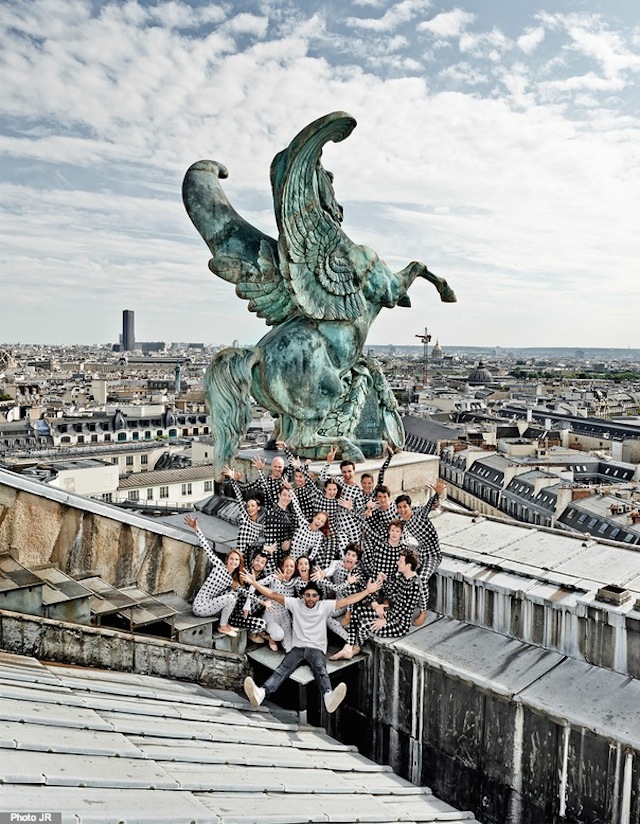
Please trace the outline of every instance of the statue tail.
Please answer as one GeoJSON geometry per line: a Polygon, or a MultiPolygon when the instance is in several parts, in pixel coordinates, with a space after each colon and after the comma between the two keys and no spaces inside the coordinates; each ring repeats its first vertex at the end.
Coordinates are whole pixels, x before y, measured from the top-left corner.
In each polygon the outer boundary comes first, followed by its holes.
{"type": "Polygon", "coordinates": [[[230,463],[248,429],[251,415],[250,395],[253,365],[259,360],[260,352],[256,349],[227,348],[216,354],[208,367],[205,377],[205,394],[210,416],[212,438],[214,443],[213,460],[215,478],[219,477],[224,466],[230,463]]]}

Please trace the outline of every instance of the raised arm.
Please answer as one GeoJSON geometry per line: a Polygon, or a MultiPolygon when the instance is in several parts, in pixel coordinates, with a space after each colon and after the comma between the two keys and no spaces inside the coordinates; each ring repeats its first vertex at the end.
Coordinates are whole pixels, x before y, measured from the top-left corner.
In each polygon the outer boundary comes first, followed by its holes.
{"type": "Polygon", "coordinates": [[[336,601],[336,609],[337,609],[354,604],[362,600],[367,596],[376,593],[382,586],[383,582],[380,580],[370,580],[364,589],[336,601]]]}
{"type": "Polygon", "coordinates": [[[378,486],[384,485],[384,480],[386,472],[389,466],[394,453],[393,449],[387,443],[387,456],[380,469],[378,474],[377,481],[378,486]]]}
{"type": "Polygon", "coordinates": [[[285,603],[285,596],[275,592],[257,581],[254,575],[246,571],[245,570],[242,574],[243,579],[254,587],[259,592],[266,597],[282,605],[285,603]]]}

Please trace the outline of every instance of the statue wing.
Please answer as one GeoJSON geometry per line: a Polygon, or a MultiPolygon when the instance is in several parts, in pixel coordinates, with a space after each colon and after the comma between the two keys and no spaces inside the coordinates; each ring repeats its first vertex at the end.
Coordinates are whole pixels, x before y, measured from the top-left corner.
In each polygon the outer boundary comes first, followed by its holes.
{"type": "Polygon", "coordinates": [[[227,170],[222,164],[209,160],[201,160],[191,166],[185,175],[182,190],[185,207],[192,221],[213,255],[209,262],[211,271],[235,285],[236,294],[250,303],[248,309],[264,319],[268,325],[275,325],[299,313],[287,280],[282,277],[278,260],[278,246],[276,241],[243,219],[230,204],[219,181],[229,176],[227,170]]]}
{"type": "Polygon", "coordinates": [[[279,231],[278,251],[281,271],[302,314],[317,320],[353,320],[366,312],[366,301],[362,289],[362,281],[367,268],[355,265],[354,244],[341,229],[342,211],[334,196],[331,176],[320,163],[323,146],[329,141],[341,142],[355,129],[356,120],[345,112],[334,112],[314,121],[297,135],[286,149],[275,157],[270,168],[276,218],[279,231]]]}

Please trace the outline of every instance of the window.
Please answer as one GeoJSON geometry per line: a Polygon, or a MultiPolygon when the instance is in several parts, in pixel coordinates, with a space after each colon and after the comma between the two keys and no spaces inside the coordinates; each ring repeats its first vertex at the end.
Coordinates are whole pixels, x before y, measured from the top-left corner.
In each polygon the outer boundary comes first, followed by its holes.
{"type": "Polygon", "coordinates": [[[159,429],[156,432],[156,436],[158,437],[162,437],[163,435],[163,430],[159,429]]]}
{"type": "Polygon", "coordinates": [[[86,441],[85,440],[84,435],[78,435],[77,439],[77,443],[82,444],[86,441]]]}
{"type": "Polygon", "coordinates": [[[148,455],[145,454],[141,456],[141,464],[143,465],[147,465],[148,463],[148,455]]]}
{"type": "Polygon", "coordinates": [[[69,436],[63,436],[61,439],[61,443],[67,444],[71,442],[71,440],[69,436]]]}
{"type": "Polygon", "coordinates": [[[167,486],[161,486],[159,490],[159,498],[162,499],[168,499],[169,495],[169,487],[167,486]]]}
{"type": "Polygon", "coordinates": [[[108,502],[112,502],[112,493],[104,493],[102,497],[103,501],[108,502]]]}
{"type": "Polygon", "coordinates": [[[126,441],[127,439],[127,437],[126,432],[119,432],[117,438],[119,442],[126,441]]]}
{"type": "Polygon", "coordinates": [[[181,485],[181,493],[183,496],[186,495],[191,495],[192,493],[192,483],[186,483],[181,485]]]}
{"type": "Polygon", "coordinates": [[[111,440],[111,433],[106,433],[104,436],[104,441],[106,442],[110,442],[111,440]]]}
{"type": "Polygon", "coordinates": [[[580,515],[578,519],[578,523],[583,523],[586,519],[588,514],[584,513],[580,515]]]}
{"type": "Polygon", "coordinates": [[[189,434],[189,429],[187,428],[183,428],[182,431],[182,435],[184,436],[188,436],[189,434]]]}
{"type": "Polygon", "coordinates": [[[98,441],[98,437],[97,434],[92,434],[91,437],[91,442],[94,443],[98,441]]]}
{"type": "Polygon", "coordinates": [[[153,489],[151,488],[147,488],[146,495],[147,500],[152,500],[153,498],[153,489]]]}
{"type": "Polygon", "coordinates": [[[204,492],[212,492],[213,490],[213,481],[209,480],[205,480],[207,481],[204,481],[204,492]]]}
{"type": "Polygon", "coordinates": [[[151,432],[148,430],[147,429],[144,433],[144,439],[147,440],[151,438],[151,432]]]}
{"type": "Polygon", "coordinates": [[[135,431],[132,434],[132,440],[137,441],[135,440],[139,440],[139,432],[135,431]]]}
{"type": "Polygon", "coordinates": [[[138,501],[139,499],[139,490],[130,490],[127,495],[128,500],[133,501],[138,501]]]}
{"type": "Polygon", "coordinates": [[[132,455],[128,455],[126,456],[126,460],[125,462],[127,467],[133,466],[134,460],[133,456],[132,455]]]}

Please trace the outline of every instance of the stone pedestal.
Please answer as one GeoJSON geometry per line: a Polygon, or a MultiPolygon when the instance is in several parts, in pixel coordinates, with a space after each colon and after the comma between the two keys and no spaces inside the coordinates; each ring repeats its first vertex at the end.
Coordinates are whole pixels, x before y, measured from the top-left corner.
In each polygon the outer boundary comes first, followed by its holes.
{"type": "MultiPolygon", "coordinates": [[[[389,487],[393,497],[402,493],[409,494],[415,504],[424,504],[433,493],[433,488],[438,478],[439,458],[436,456],[410,452],[401,452],[394,455],[385,475],[385,485],[389,487]]],[[[276,456],[286,458],[281,451],[267,451],[259,448],[240,450],[233,464],[234,468],[239,469],[247,480],[254,480],[257,474],[252,464],[252,458],[261,457],[266,463],[265,472],[269,473],[269,465],[276,456]]],[[[356,464],[356,480],[359,484],[362,473],[368,473],[372,475],[376,484],[379,470],[385,460],[381,458],[365,460],[356,464]]],[[[317,475],[325,464],[320,461],[315,461],[310,464],[310,471],[317,475]]],[[[335,460],[331,466],[330,474],[339,475],[340,460],[335,460]]]]}

